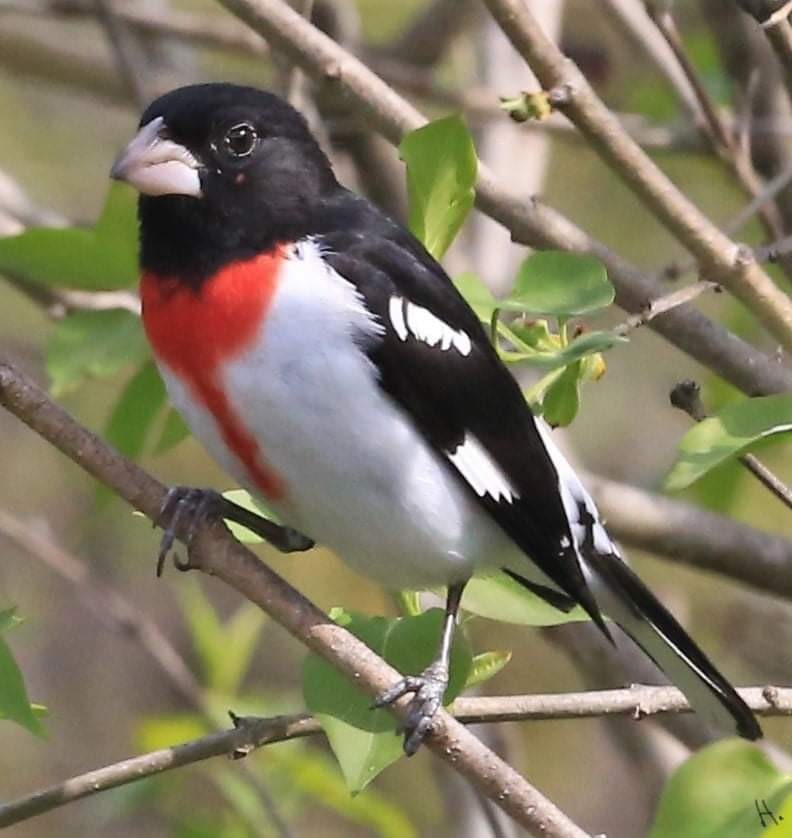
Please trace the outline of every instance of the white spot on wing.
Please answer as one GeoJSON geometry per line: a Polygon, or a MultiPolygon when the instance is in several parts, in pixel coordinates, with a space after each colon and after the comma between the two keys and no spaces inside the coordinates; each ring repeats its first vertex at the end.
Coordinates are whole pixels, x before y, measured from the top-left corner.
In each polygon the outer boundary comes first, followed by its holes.
{"type": "Polygon", "coordinates": [[[408,333],[404,318],[403,305],[403,299],[399,297],[391,297],[389,301],[389,316],[393,327],[400,340],[404,341],[407,339],[408,333]]]}
{"type": "Polygon", "coordinates": [[[468,335],[464,331],[460,330],[456,334],[457,336],[454,342],[454,344],[460,353],[465,356],[469,355],[472,349],[471,341],[468,335]]]}
{"type": "Polygon", "coordinates": [[[514,489],[506,476],[473,434],[466,433],[463,442],[449,458],[452,463],[479,496],[489,495],[497,501],[504,500],[510,504],[519,495],[514,489]]]}
{"type": "Polygon", "coordinates": [[[465,357],[472,351],[472,343],[468,335],[462,330],[455,330],[427,309],[407,301],[405,312],[404,298],[395,296],[390,298],[388,311],[391,323],[400,340],[405,341],[409,333],[416,339],[432,347],[437,346],[443,351],[453,348],[465,357]]]}
{"type": "MultiPolygon", "coordinates": [[[[609,537],[601,521],[596,505],[571,466],[553,440],[549,427],[542,418],[537,417],[535,422],[543,442],[558,475],[560,495],[573,538],[576,552],[586,537],[586,527],[581,519],[580,506],[582,505],[588,514],[593,519],[592,534],[594,547],[598,552],[619,554],[617,549],[609,537]]],[[[564,542],[565,537],[561,538],[561,547],[569,547],[564,542]]]]}

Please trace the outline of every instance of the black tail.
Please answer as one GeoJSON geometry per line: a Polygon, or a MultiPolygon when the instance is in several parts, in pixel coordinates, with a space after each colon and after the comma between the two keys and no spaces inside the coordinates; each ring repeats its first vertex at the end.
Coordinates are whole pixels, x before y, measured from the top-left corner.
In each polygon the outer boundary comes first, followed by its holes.
{"type": "Polygon", "coordinates": [[[619,625],[654,661],[686,696],[695,710],[721,730],[725,730],[751,740],[761,738],[762,731],[754,714],[672,615],[617,555],[604,555],[589,549],[586,557],[590,575],[589,582],[602,611],[619,625]]]}

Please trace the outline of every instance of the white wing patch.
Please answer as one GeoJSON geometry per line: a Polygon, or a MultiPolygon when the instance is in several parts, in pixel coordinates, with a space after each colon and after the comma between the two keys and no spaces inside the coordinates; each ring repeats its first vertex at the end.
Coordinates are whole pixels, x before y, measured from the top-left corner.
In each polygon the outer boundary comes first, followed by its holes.
{"type": "Polygon", "coordinates": [[[449,458],[451,462],[479,496],[489,495],[497,501],[503,500],[510,503],[519,496],[506,476],[473,434],[466,433],[463,442],[449,458]]]}
{"type": "Polygon", "coordinates": [[[401,297],[395,296],[389,300],[389,319],[400,340],[406,341],[409,334],[430,346],[439,346],[440,350],[447,351],[452,347],[463,356],[469,355],[472,349],[472,343],[466,332],[454,329],[427,309],[405,300],[401,297]]]}
{"type": "Polygon", "coordinates": [[[399,297],[391,297],[389,301],[389,315],[392,325],[401,341],[405,341],[408,336],[408,331],[404,317],[404,308],[403,299],[399,297]]]}
{"type": "MultiPolygon", "coordinates": [[[[558,475],[561,498],[573,538],[575,549],[579,554],[579,548],[586,538],[586,527],[582,519],[580,508],[581,504],[593,521],[592,532],[593,545],[596,551],[606,554],[611,553],[620,554],[608,535],[601,521],[596,505],[567,460],[552,439],[550,428],[542,418],[537,417],[535,421],[538,430],[558,475]]],[[[566,537],[561,538],[561,547],[569,547],[564,542],[566,537]]]]}

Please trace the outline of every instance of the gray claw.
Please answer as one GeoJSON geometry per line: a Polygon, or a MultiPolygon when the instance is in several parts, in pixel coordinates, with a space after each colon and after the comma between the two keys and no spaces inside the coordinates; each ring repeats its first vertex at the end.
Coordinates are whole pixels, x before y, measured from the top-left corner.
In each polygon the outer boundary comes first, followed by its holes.
{"type": "Polygon", "coordinates": [[[444,667],[436,663],[431,665],[419,676],[406,676],[396,684],[377,697],[373,707],[379,708],[389,705],[408,693],[413,694],[408,713],[399,729],[405,736],[403,749],[406,755],[411,756],[415,753],[431,730],[433,717],[440,707],[448,684],[448,673],[444,667]]]}
{"type": "MultiPolygon", "coordinates": [[[[222,496],[211,490],[179,486],[169,489],[156,522],[164,528],[157,560],[156,569],[157,578],[162,575],[165,561],[173,546],[179,526],[183,519],[189,518],[187,537],[188,548],[194,537],[199,522],[213,515],[222,496]]],[[[190,570],[189,559],[185,560],[175,560],[177,570],[190,570]]]]}

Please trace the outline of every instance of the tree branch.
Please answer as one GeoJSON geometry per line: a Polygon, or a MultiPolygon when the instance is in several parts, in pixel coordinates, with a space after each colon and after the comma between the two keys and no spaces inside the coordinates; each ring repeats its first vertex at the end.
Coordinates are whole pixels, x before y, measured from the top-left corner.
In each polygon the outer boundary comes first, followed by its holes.
{"type": "MultiPolygon", "coordinates": [[[[398,143],[405,133],[425,123],[425,118],[363,64],[303,19],[281,0],[219,0],[223,5],[266,38],[274,48],[285,51],[311,75],[338,88],[362,111],[369,124],[394,143],[398,143]]],[[[541,248],[552,248],[592,254],[604,263],[616,288],[618,305],[630,312],[641,312],[649,300],[663,295],[662,286],[550,207],[537,201],[525,202],[511,194],[481,164],[476,191],[476,202],[479,208],[509,229],[515,241],[541,248]]],[[[684,306],[652,321],[651,327],[671,342],[745,392],[753,395],[792,391],[792,371],[779,364],[695,310],[684,306]]]]}
{"type": "MultiPolygon", "coordinates": [[[[322,734],[322,728],[314,718],[306,714],[267,718],[243,717],[233,729],[212,734],[178,745],[134,757],[74,777],[34,793],[0,805],[0,828],[16,824],[91,795],[173,769],[220,756],[238,759],[263,746],[293,739],[322,734]]],[[[627,716],[636,721],[658,715],[690,712],[690,704],[676,687],[633,685],[628,688],[577,693],[457,698],[450,709],[458,722],[468,724],[540,720],[627,716]]],[[[757,716],[792,716],[792,688],[766,686],[743,688],[737,691],[757,716]]]]}
{"type": "Polygon", "coordinates": [[[667,497],[605,479],[597,475],[585,474],[584,478],[612,532],[621,541],[673,561],[725,575],[768,595],[792,599],[792,539],[757,530],[728,518],[667,497]]]}
{"type": "MultiPolygon", "coordinates": [[[[231,536],[223,524],[202,525],[191,541],[188,566],[218,577],[269,614],[303,644],[350,677],[368,694],[376,696],[399,680],[399,674],[354,636],[335,623],[231,536]]],[[[0,403],[68,457],[155,522],[166,498],[166,488],[144,471],[115,452],[99,438],[78,423],[30,379],[8,363],[0,361],[0,403]]],[[[485,795],[527,829],[537,835],[581,838],[585,833],[529,783],[443,710],[433,720],[433,729],[427,742],[429,748],[472,782],[485,795]]],[[[402,698],[393,709],[398,718],[405,717],[409,703],[402,698]]],[[[183,524],[177,526],[177,537],[183,541],[189,534],[183,524]]]]}
{"type": "Polygon", "coordinates": [[[170,770],[218,756],[243,757],[258,747],[287,739],[320,733],[318,723],[308,716],[287,716],[248,721],[234,729],[211,734],[189,742],[141,755],[75,777],[14,801],[0,805],[0,828],[12,825],[88,796],[170,770]]]}
{"type": "Polygon", "coordinates": [[[764,30],[767,37],[785,74],[787,89],[792,96],[792,26],[788,20],[792,7],[792,3],[769,0],[737,0],[737,4],[748,14],[753,17],[764,30]]]}
{"type": "Polygon", "coordinates": [[[792,25],[786,17],[764,30],[783,70],[787,88],[792,96],[792,25]]]}
{"type": "Polygon", "coordinates": [[[749,308],[787,351],[792,351],[792,301],[757,264],[750,250],[730,240],[683,194],[626,133],[596,94],[583,75],[542,32],[527,5],[519,0],[485,0],[490,11],[554,99],[554,104],[566,114],[589,140],[592,146],[660,220],[699,261],[708,279],[723,285],[749,308]]]}
{"type": "MultiPolygon", "coordinates": [[[[300,57],[293,59],[316,77],[332,80],[358,108],[367,114],[369,123],[394,143],[408,130],[421,124],[424,118],[361,63],[304,21],[282,2],[267,0],[267,13],[274,16],[274,23],[260,22],[255,12],[262,0],[235,0],[244,18],[246,8],[254,29],[270,38],[276,46],[296,51],[300,57]],[[342,65],[345,71],[338,77],[332,69],[342,65]],[[382,107],[384,89],[388,107],[382,107]]],[[[536,201],[526,203],[510,194],[483,169],[477,189],[477,206],[510,230],[515,241],[541,248],[554,248],[592,254],[603,261],[616,288],[618,305],[629,312],[641,313],[650,299],[664,295],[663,285],[591,237],[568,219],[549,207],[536,201]]],[[[684,306],[652,321],[650,328],[737,387],[750,395],[792,391],[792,372],[694,309],[684,306]]],[[[227,45],[240,41],[264,44],[254,32],[243,40],[241,28],[217,21],[217,32],[228,33],[227,45]]],[[[71,57],[61,68],[68,71],[74,63],[71,57]]],[[[200,25],[196,37],[209,37],[200,25]]],[[[193,32],[185,25],[185,37],[193,37],[193,32]]],[[[235,11],[230,0],[225,5],[235,11]]]]}

